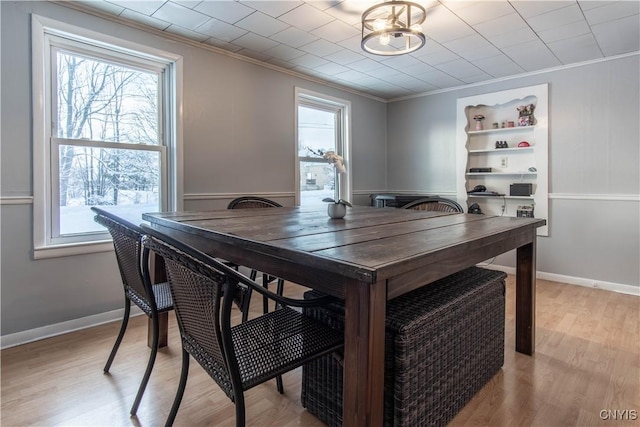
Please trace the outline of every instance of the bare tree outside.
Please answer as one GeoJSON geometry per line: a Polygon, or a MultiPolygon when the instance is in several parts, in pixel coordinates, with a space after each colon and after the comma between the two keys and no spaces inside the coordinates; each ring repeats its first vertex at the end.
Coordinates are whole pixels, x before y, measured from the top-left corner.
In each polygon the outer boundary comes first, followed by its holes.
{"type": "Polygon", "coordinates": [[[59,180],[60,234],[82,233],[99,230],[99,226],[93,224],[89,206],[111,206],[132,210],[150,211],[158,210],[160,186],[160,152],[146,149],[142,146],[160,146],[159,89],[159,75],[155,72],[143,71],[136,68],[61,50],[56,50],[57,72],[56,138],[58,142],[59,160],[59,180]],[[91,221],[78,221],[79,215],[91,221]],[[119,149],[114,143],[123,145],[119,149]]]}

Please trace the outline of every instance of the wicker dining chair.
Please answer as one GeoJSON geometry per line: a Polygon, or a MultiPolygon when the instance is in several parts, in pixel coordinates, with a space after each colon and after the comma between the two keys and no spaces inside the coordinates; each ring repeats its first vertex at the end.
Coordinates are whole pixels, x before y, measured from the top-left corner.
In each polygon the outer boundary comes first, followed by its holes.
{"type": "Polygon", "coordinates": [[[115,343],[104,368],[104,372],[108,373],[126,331],[130,314],[131,302],[140,308],[152,321],[152,346],[146,369],[130,412],[132,416],[136,415],[137,410],[147,385],[157,354],[159,338],[159,314],[173,309],[173,302],[168,283],[150,284],[150,280],[144,277],[145,273],[141,270],[142,256],[142,248],[141,241],[143,233],[139,227],[109,212],[97,207],[90,208],[96,213],[94,218],[96,222],[106,227],[112,236],[116,257],[122,280],[125,300],[124,314],[120,330],[115,343]]]}
{"type": "MultiPolygon", "coordinates": [[[[253,196],[244,196],[235,199],[230,202],[227,208],[230,209],[241,209],[264,208],[281,207],[283,206],[274,201],[265,198],[253,196]]],[[[285,280],[263,273],[262,282],[267,289],[269,284],[270,283],[277,279],[277,286],[276,291],[278,295],[283,295],[284,281],[285,280]]],[[[268,297],[263,297],[263,311],[265,314],[268,310],[268,297]]],[[[252,269],[250,273],[250,278],[255,281],[259,271],[252,269]]]]}
{"type": "Polygon", "coordinates": [[[447,199],[438,197],[428,197],[413,201],[402,207],[405,209],[421,210],[432,211],[447,212],[462,213],[464,212],[463,208],[456,202],[452,200],[447,199]]]}
{"type": "Polygon", "coordinates": [[[143,229],[147,234],[143,239],[144,251],[151,250],[164,258],[182,342],[182,370],[176,395],[166,425],[171,426],[175,420],[184,392],[188,375],[190,356],[196,360],[235,404],[237,426],[245,426],[245,412],[244,391],[294,369],[323,355],[342,349],[343,345],[343,334],[289,307],[316,307],[329,304],[334,298],[325,296],[310,300],[302,300],[287,298],[270,291],[236,270],[213,258],[181,242],[143,225],[143,229]],[[231,300],[226,295],[234,295],[239,284],[243,284],[251,289],[280,303],[281,308],[236,325],[231,325],[231,300]]]}

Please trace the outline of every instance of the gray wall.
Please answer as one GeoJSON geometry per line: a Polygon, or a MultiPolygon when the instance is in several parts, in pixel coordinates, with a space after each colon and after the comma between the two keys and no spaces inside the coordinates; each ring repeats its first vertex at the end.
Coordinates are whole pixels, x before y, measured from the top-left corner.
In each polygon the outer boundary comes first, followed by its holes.
{"type": "Polygon", "coordinates": [[[30,197],[32,193],[32,130],[30,63],[30,12],[178,54],[184,57],[183,127],[184,131],[184,178],[185,208],[226,207],[225,194],[267,193],[277,195],[284,204],[292,205],[295,188],[294,169],[294,90],[296,86],[348,100],[352,103],[352,184],[356,199],[368,204],[367,192],[386,189],[386,104],[218,54],[204,49],[173,41],[47,2],[2,2],[1,6],[1,196],[3,202],[1,206],[1,335],[6,335],[122,308],[122,298],[114,254],[110,252],[33,261],[32,256],[32,206],[27,201],[9,205],[9,197],[30,197]],[[188,198],[195,194],[205,194],[203,199],[188,198]]]}
{"type": "MultiPolygon", "coordinates": [[[[639,57],[636,55],[597,63],[392,103],[388,104],[388,190],[407,190],[431,193],[455,193],[456,98],[549,82],[549,191],[550,195],[549,236],[538,238],[538,271],[636,287],[640,286],[639,177],[640,141],[638,120],[640,116],[639,57]]],[[[514,266],[514,254],[510,253],[495,260],[496,264],[514,266]]]]}

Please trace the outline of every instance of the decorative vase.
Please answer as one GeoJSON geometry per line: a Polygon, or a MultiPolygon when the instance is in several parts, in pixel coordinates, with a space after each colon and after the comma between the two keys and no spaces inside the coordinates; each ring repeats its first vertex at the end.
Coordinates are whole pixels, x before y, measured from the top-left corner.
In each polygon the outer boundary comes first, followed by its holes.
{"type": "Polygon", "coordinates": [[[346,214],[346,207],[344,204],[336,203],[332,203],[328,204],[328,215],[330,218],[339,219],[343,218],[346,214]]]}
{"type": "Polygon", "coordinates": [[[476,128],[474,128],[478,131],[483,130],[483,125],[481,120],[476,120],[476,128]]]}

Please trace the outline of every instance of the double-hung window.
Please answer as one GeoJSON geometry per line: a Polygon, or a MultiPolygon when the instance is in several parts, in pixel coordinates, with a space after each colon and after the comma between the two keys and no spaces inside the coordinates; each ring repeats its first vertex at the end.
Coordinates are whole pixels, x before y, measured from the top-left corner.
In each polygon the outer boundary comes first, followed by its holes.
{"type": "Polygon", "coordinates": [[[349,158],[349,132],[350,102],[297,88],[296,93],[297,181],[296,201],[300,206],[321,205],[324,198],[341,199],[350,199],[349,158]],[[347,172],[339,173],[333,165],[323,155],[331,151],[343,158],[347,172]]]}
{"type": "Polygon", "coordinates": [[[87,245],[95,249],[109,237],[104,228],[93,221],[92,205],[103,207],[136,223],[140,222],[142,213],[175,208],[177,200],[176,121],[175,106],[176,58],[161,56],[133,48],[98,35],[94,39],[84,30],[71,31],[67,28],[43,24],[41,16],[34,19],[34,193],[34,246],[36,258],[87,252],[87,245]],[[84,246],[75,252],[68,248],[84,246]]]}

